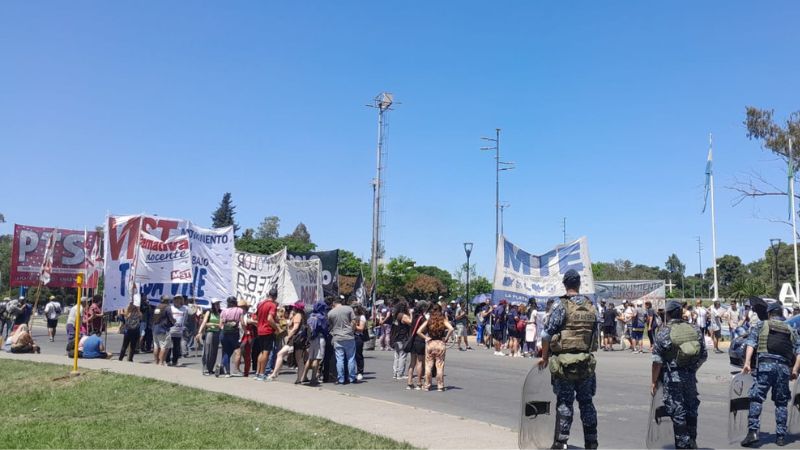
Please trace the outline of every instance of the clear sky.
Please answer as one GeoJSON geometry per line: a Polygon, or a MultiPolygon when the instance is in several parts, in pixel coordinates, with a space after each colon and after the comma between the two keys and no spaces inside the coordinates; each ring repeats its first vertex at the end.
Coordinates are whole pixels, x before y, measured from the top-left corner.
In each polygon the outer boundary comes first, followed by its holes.
{"type": "Polygon", "coordinates": [[[736,194],[726,188],[755,169],[784,187],[783,164],[744,135],[745,105],[773,108],[781,120],[800,107],[797,19],[800,8],[796,2],[462,2],[42,2],[8,1],[0,3],[0,210],[6,218],[0,233],[11,233],[14,224],[84,228],[101,224],[107,211],[123,214],[145,211],[207,224],[224,191],[232,191],[240,226],[256,228],[264,216],[279,215],[285,234],[302,220],[321,249],[346,248],[368,259],[371,233],[371,184],[375,166],[376,110],[363,106],[381,91],[393,92],[400,103],[390,117],[385,239],[388,256],[403,255],[453,271],[464,259],[462,241],[474,241],[478,272],[490,276],[494,265],[494,165],[480,138],[500,127],[503,158],[518,165],[502,176],[501,199],[509,204],[504,229],[509,239],[532,253],[543,253],[561,241],[561,219],[566,216],[568,237],[587,236],[595,262],[620,258],[660,266],[675,251],[694,274],[698,265],[696,235],[704,240],[703,266],[711,261],[710,217],[701,213],[708,132],[714,132],[719,256],[733,252],[748,262],[762,255],[770,237],[790,239],[791,229],[762,218],[786,218],[786,200],[772,199],[731,206],[736,194]]]}

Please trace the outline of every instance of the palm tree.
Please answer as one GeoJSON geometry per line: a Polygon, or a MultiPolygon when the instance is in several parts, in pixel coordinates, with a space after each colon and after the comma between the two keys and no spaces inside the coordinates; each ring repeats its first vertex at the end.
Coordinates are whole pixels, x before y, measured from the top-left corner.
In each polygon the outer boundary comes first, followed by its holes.
{"type": "Polygon", "coordinates": [[[752,278],[739,278],[730,285],[728,297],[738,300],[743,300],[752,297],[761,297],[767,294],[767,286],[760,280],[752,278]]]}

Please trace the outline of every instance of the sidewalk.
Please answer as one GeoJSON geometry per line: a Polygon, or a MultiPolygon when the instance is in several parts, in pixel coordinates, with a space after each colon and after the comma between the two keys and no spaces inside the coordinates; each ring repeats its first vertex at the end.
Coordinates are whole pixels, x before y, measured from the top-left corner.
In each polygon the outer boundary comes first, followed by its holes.
{"type": "MultiPolygon", "coordinates": [[[[196,370],[159,366],[149,364],[121,362],[114,360],[79,360],[79,369],[100,370],[149,378],[214,392],[223,393],[309,415],[321,417],[422,448],[438,449],[493,448],[517,448],[517,434],[506,428],[456,416],[371,398],[358,396],[358,385],[350,386],[351,393],[340,393],[324,389],[278,382],[270,383],[258,382],[250,378],[236,378],[222,379],[204,376],[196,370]]],[[[0,358],[59,364],[64,366],[66,374],[70,369],[72,361],[65,356],[48,354],[15,354],[0,352],[0,358]]]]}

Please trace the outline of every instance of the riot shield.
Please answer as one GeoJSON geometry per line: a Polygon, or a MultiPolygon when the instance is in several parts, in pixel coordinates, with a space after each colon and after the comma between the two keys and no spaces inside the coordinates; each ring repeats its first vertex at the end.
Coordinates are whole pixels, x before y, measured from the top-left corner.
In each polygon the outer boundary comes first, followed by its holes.
{"type": "Polygon", "coordinates": [[[729,390],[729,407],[728,438],[730,444],[737,444],[746,437],[748,429],[748,415],[750,402],[749,393],[754,381],[751,374],[738,373],[732,378],[729,390]]]}
{"type": "Polygon", "coordinates": [[[556,427],[556,398],[551,385],[551,374],[547,368],[541,370],[535,365],[529,372],[525,380],[522,391],[521,414],[518,443],[520,449],[549,449],[554,440],[556,427]]]}
{"type": "Polygon", "coordinates": [[[800,378],[794,382],[794,386],[789,404],[789,413],[788,430],[790,434],[800,435],[800,378]]]}
{"type": "Polygon", "coordinates": [[[659,383],[655,394],[652,398],[646,440],[646,448],[651,449],[670,449],[675,448],[675,443],[673,425],[671,418],[667,413],[666,407],[664,403],[664,398],[663,385],[659,383]]]}

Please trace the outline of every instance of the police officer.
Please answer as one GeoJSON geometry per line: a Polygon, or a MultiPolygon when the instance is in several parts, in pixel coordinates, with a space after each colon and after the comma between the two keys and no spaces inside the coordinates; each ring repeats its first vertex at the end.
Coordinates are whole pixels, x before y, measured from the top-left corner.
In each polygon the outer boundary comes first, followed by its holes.
{"type": "Polygon", "coordinates": [[[571,269],[564,275],[563,282],[566,289],[566,295],[555,302],[542,334],[542,357],[538,363],[540,370],[550,365],[552,387],[557,399],[557,421],[553,449],[566,449],[573,418],[573,403],[577,399],[579,405],[585,440],[585,448],[594,449],[598,448],[597,431],[597,414],[591,398],[596,394],[595,360],[592,354],[597,348],[597,310],[589,298],[579,294],[580,284],[580,276],[576,271],[571,269]],[[550,362],[550,354],[554,358],[550,362]]]}
{"type": "Polygon", "coordinates": [[[683,320],[681,303],[671,299],[665,307],[667,324],[658,329],[653,347],[651,395],[655,395],[659,381],[664,386],[664,404],[672,420],[675,439],[675,446],[679,449],[696,449],[699,398],[696,383],[696,372],[706,360],[708,355],[702,333],[699,328],[683,320]]]}
{"type": "Polygon", "coordinates": [[[767,311],[767,319],[752,326],[746,341],[747,348],[742,373],[750,373],[753,354],[757,353],[756,370],[754,371],[755,381],[749,392],[750,404],[748,419],[748,434],[740,444],[748,448],[759,443],[760,416],[767,391],[772,389],[772,399],[775,404],[776,432],[776,444],[780,446],[786,445],[788,411],[787,407],[790,397],[789,380],[797,378],[800,367],[800,340],[794,330],[785,323],[781,302],[768,304],[767,311]]]}

